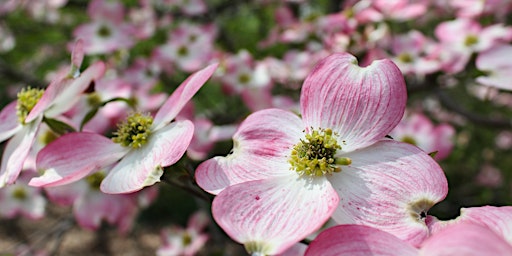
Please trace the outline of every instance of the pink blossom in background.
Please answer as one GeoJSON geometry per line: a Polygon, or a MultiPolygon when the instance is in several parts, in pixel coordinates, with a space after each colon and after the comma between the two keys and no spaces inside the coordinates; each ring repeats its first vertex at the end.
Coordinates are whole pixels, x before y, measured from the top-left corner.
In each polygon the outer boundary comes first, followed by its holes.
{"type": "Polygon", "coordinates": [[[22,169],[24,163],[34,142],[35,137],[37,133],[43,118],[55,118],[66,112],[76,104],[79,99],[81,94],[88,88],[91,82],[100,78],[104,74],[105,66],[103,62],[98,62],[94,63],[80,74],[79,70],[83,57],[82,41],[77,41],[71,58],[72,62],[70,67],[59,72],[45,90],[27,87],[18,94],[18,99],[4,107],[0,113],[0,141],[4,141],[8,140],[4,149],[0,173],[0,187],[14,183],[22,169]]]}
{"type": "Polygon", "coordinates": [[[213,42],[216,36],[217,30],[215,24],[208,24],[202,25],[185,22],[179,24],[176,28],[170,31],[167,42],[164,44],[156,48],[153,53],[155,60],[165,66],[166,64],[170,63],[180,70],[187,72],[193,72],[198,70],[211,60],[213,58],[214,52],[213,42]]]}
{"type": "Polygon", "coordinates": [[[384,138],[399,122],[405,109],[406,96],[405,83],[399,69],[389,60],[376,61],[367,67],[359,67],[355,58],[348,54],[334,54],[319,62],[304,82],[300,99],[302,118],[290,112],[277,109],[269,109],[256,112],[247,117],[233,137],[234,145],[232,153],[225,157],[215,157],[204,162],[196,169],[196,178],[198,185],[208,192],[216,195],[212,205],[213,217],[232,239],[244,245],[249,253],[260,254],[278,254],[318,229],[331,217],[338,223],[352,223],[365,224],[388,231],[415,245],[419,244],[428,236],[428,229],[422,217],[431,206],[444,198],[447,192],[446,179],[441,169],[431,157],[416,147],[384,138]]]}
{"type": "Polygon", "coordinates": [[[415,30],[411,30],[407,34],[395,36],[392,40],[391,50],[394,55],[393,60],[404,74],[411,74],[424,75],[439,71],[440,67],[439,61],[429,56],[429,51],[431,51],[434,46],[434,42],[426,37],[420,32],[415,30]]]}
{"type": "Polygon", "coordinates": [[[476,183],[480,185],[492,188],[496,188],[501,186],[502,185],[504,180],[503,175],[501,170],[489,164],[483,164],[481,167],[479,172],[475,178],[476,183]]]}
{"type": "Polygon", "coordinates": [[[500,149],[505,150],[512,148],[512,131],[502,131],[496,136],[495,141],[496,146],[500,149]]]}
{"type": "Polygon", "coordinates": [[[378,22],[385,20],[390,20],[405,21],[414,19],[424,14],[427,10],[427,3],[424,1],[396,0],[363,0],[357,2],[354,6],[355,17],[358,21],[363,23],[378,22]]]}
{"type": "Polygon", "coordinates": [[[207,9],[207,7],[206,3],[202,0],[156,0],[156,5],[162,8],[167,9],[178,9],[183,13],[187,15],[194,16],[200,15],[206,13],[207,9]]]}
{"type": "Polygon", "coordinates": [[[194,124],[194,135],[190,144],[187,150],[187,156],[193,160],[199,161],[205,159],[214,147],[216,142],[230,140],[237,128],[237,124],[227,125],[215,125],[210,119],[196,115],[193,103],[189,102],[178,115],[176,119],[184,119],[191,120],[194,124]]]}
{"type": "Polygon", "coordinates": [[[88,4],[88,13],[91,18],[91,22],[78,26],[73,32],[74,38],[82,38],[84,41],[84,52],[89,55],[111,53],[117,50],[131,48],[135,43],[134,27],[124,21],[125,11],[123,4],[119,1],[93,0],[88,4]]]}
{"type": "Polygon", "coordinates": [[[190,217],[186,229],[178,226],[173,226],[163,229],[161,233],[162,244],[155,254],[159,256],[193,256],[201,250],[209,238],[209,235],[204,230],[209,222],[209,217],[203,212],[196,212],[190,217]]]}
{"type": "Polygon", "coordinates": [[[457,19],[449,21],[440,22],[435,29],[435,35],[440,41],[438,50],[438,54],[443,66],[442,69],[449,73],[456,73],[462,71],[468,62],[472,53],[485,51],[501,44],[510,42],[512,39],[512,28],[506,27],[502,24],[496,24],[484,27],[479,23],[470,19],[457,19]]]}
{"type": "Polygon", "coordinates": [[[453,148],[454,144],[455,129],[450,125],[445,123],[436,125],[426,116],[421,113],[418,112],[414,113],[410,113],[404,116],[402,120],[389,134],[393,139],[411,144],[417,146],[427,153],[435,153],[434,158],[439,161],[444,159],[449,156],[453,148]]]}
{"type": "Polygon", "coordinates": [[[217,64],[213,64],[188,77],[172,94],[154,116],[138,112],[131,114],[126,121],[119,125],[117,136],[112,139],[107,138],[99,134],[88,132],[80,132],[68,133],[49,144],[38,153],[36,161],[37,170],[41,170],[42,175],[31,180],[30,185],[35,186],[55,186],[67,184],[79,180],[100,169],[113,164],[112,168],[101,182],[100,188],[102,192],[114,194],[134,192],[158,182],[163,174],[163,168],[171,165],[178,161],[184,154],[192,139],[194,127],[191,121],[187,120],[172,121],[186,104],[211,76],[217,67],[217,64]]]}
{"type": "Polygon", "coordinates": [[[100,182],[104,176],[104,172],[100,171],[89,176],[75,183],[65,185],[57,187],[49,187],[45,188],[46,193],[50,201],[58,205],[65,206],[72,206],[73,210],[73,214],[79,226],[89,230],[99,230],[103,220],[113,226],[117,226],[118,230],[121,234],[125,234],[130,231],[139,209],[137,202],[137,194],[119,195],[114,195],[102,193],[99,189],[100,182]]]}
{"type": "Polygon", "coordinates": [[[480,53],[477,57],[476,62],[476,67],[480,70],[485,72],[485,74],[476,78],[476,81],[481,84],[494,87],[505,90],[512,90],[512,86],[509,79],[510,73],[512,70],[512,64],[511,60],[512,56],[512,46],[507,44],[504,44],[493,47],[487,51],[480,53]]]}
{"type": "Polygon", "coordinates": [[[21,173],[17,183],[0,189],[0,216],[2,217],[11,219],[20,216],[35,220],[40,219],[44,217],[46,204],[47,202],[45,197],[41,193],[41,189],[28,186],[28,181],[37,174],[36,172],[31,170],[26,170],[21,173]]]}

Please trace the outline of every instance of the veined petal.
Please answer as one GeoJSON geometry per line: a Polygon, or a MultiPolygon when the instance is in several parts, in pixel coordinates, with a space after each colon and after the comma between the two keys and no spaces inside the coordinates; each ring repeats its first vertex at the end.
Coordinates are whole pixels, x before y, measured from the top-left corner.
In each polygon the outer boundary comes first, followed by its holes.
{"type": "Polygon", "coordinates": [[[39,177],[33,178],[28,184],[32,186],[54,186],[68,184],[78,180],[88,175],[93,171],[109,165],[116,162],[127,153],[127,149],[98,134],[87,132],[79,132],[75,133],[69,133],[62,136],[45,147],[39,152],[36,158],[36,166],[39,172],[44,173],[39,177]]]}
{"type": "Polygon", "coordinates": [[[300,178],[295,172],[287,176],[254,181],[249,181],[228,187],[216,196],[212,205],[212,213],[215,220],[233,240],[244,244],[249,253],[259,253],[263,255],[274,255],[282,252],[321,227],[330,216],[338,204],[338,196],[329,183],[323,177],[315,178],[300,178]]]}
{"type": "Polygon", "coordinates": [[[185,105],[206,82],[216,70],[218,64],[212,64],[201,70],[196,72],[190,76],[178,87],[161,107],[156,114],[153,123],[154,129],[158,129],[164,125],[172,121],[185,105]]]}
{"type": "Polygon", "coordinates": [[[424,220],[426,213],[431,206],[444,199],[448,191],[447,180],[440,166],[428,155],[416,147],[409,144],[388,140],[383,140],[369,147],[342,155],[353,160],[351,165],[342,167],[341,173],[337,173],[328,178],[340,196],[340,205],[332,217],[338,224],[361,224],[377,228],[390,233],[414,245],[421,243],[428,235],[428,229],[424,220]]]}
{"type": "Polygon", "coordinates": [[[450,226],[438,233],[432,236],[423,243],[420,250],[420,255],[438,256],[447,255],[466,255],[470,256],[487,255],[509,255],[512,250],[512,246],[505,241],[491,230],[483,226],[470,223],[459,223],[456,225],[450,226]]]}
{"type": "Polygon", "coordinates": [[[18,177],[23,167],[23,165],[29,153],[32,146],[41,121],[41,119],[38,119],[21,127],[23,128],[11,138],[7,143],[3,153],[2,158],[0,173],[0,187],[3,187],[7,184],[13,184],[18,177]]]}
{"type": "Polygon", "coordinates": [[[286,175],[291,171],[287,159],[294,144],[298,142],[303,134],[302,131],[303,127],[301,119],[293,113],[278,109],[269,109],[256,112],[247,117],[233,136],[234,146],[232,154],[225,157],[215,157],[204,162],[197,167],[195,175],[198,185],[206,191],[213,194],[217,194],[223,189],[228,186],[252,180],[257,180],[272,177],[286,175]]]}
{"type": "Polygon", "coordinates": [[[18,120],[17,112],[16,109],[17,101],[13,101],[3,108],[1,112],[0,113],[0,142],[2,142],[11,137],[17,132],[22,129],[22,126],[18,120]]]}
{"type": "Polygon", "coordinates": [[[338,138],[343,151],[347,152],[370,145],[387,135],[399,122],[403,116],[407,96],[405,82],[401,72],[397,66],[389,60],[379,60],[366,67],[358,67],[356,58],[349,54],[334,54],[319,62],[303,83],[301,98],[301,111],[306,127],[321,128],[325,129],[329,128],[338,134],[338,138]]]}
{"type": "Polygon", "coordinates": [[[390,256],[400,255],[403,256],[418,256],[418,249],[388,233],[371,227],[360,225],[340,225],[322,231],[310,244],[304,256],[333,256],[344,255],[365,256],[369,255],[390,256]]]}
{"type": "Polygon", "coordinates": [[[65,112],[71,108],[78,100],[81,93],[87,89],[91,82],[103,76],[105,69],[105,64],[102,62],[96,62],[88,68],[76,78],[71,77],[67,74],[59,74],[55,80],[51,82],[38,102],[30,112],[25,120],[26,122],[30,122],[44,113],[48,116],[53,117],[65,112]]]}
{"type": "Polygon", "coordinates": [[[178,161],[183,155],[189,145],[193,135],[194,129],[193,123],[187,120],[182,120],[170,124],[162,128],[150,135],[146,145],[138,149],[132,150],[109,172],[101,184],[100,188],[103,192],[113,194],[134,192],[139,190],[146,186],[150,186],[159,181],[163,172],[163,168],[171,165],[178,161]]]}

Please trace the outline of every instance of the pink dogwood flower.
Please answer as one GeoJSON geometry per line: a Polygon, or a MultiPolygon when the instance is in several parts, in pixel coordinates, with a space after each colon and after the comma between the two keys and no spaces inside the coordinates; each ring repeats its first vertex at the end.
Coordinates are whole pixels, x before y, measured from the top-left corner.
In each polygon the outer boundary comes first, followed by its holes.
{"type": "Polygon", "coordinates": [[[79,99],[81,94],[88,88],[91,82],[103,76],[105,69],[105,64],[102,62],[97,62],[93,64],[82,73],[78,70],[83,59],[83,50],[82,43],[79,39],[76,44],[72,56],[72,64],[70,68],[63,70],[57,74],[46,90],[28,87],[18,93],[18,99],[4,107],[0,113],[0,142],[9,139],[3,152],[0,173],[0,187],[14,183],[22,169],[24,163],[34,142],[34,139],[44,118],[55,118],[72,108],[79,99]]]}
{"type": "Polygon", "coordinates": [[[196,179],[200,187],[216,196],[212,205],[213,217],[232,239],[245,245],[247,251],[256,255],[278,254],[318,229],[331,217],[338,223],[354,223],[367,225],[385,230],[413,244],[419,244],[427,237],[428,229],[424,222],[425,213],[431,206],[444,198],[447,192],[447,181],[439,165],[418,147],[384,138],[398,124],[405,110],[406,96],[405,82],[398,67],[388,60],[379,60],[366,67],[358,67],[356,58],[348,54],[337,53],[330,56],[319,62],[303,83],[300,103],[302,118],[293,113],[277,109],[267,109],[253,113],[242,123],[233,137],[234,147],[231,154],[225,157],[215,157],[202,163],[196,170],[196,179]]]}
{"type": "Polygon", "coordinates": [[[36,173],[32,170],[28,170],[21,173],[17,183],[10,186],[0,189],[0,216],[6,218],[13,218],[21,215],[27,218],[35,220],[43,218],[45,213],[45,207],[47,202],[45,198],[41,193],[41,189],[28,186],[28,182],[36,173]]]}
{"type": "Polygon", "coordinates": [[[445,123],[437,125],[434,125],[428,117],[418,112],[419,113],[413,113],[406,115],[393,131],[391,131],[390,135],[393,139],[413,144],[424,150],[427,153],[434,153],[434,158],[437,160],[441,160],[449,156],[453,148],[454,141],[455,129],[450,125],[445,123]]]}
{"type": "Polygon", "coordinates": [[[390,256],[394,255],[409,256],[432,255],[430,256],[463,255],[473,256],[482,255],[508,255],[512,250],[512,246],[491,230],[483,226],[470,223],[460,223],[449,227],[430,237],[418,248],[416,248],[394,236],[381,230],[361,225],[341,225],[330,228],[321,233],[310,245],[304,255],[307,256],[318,256],[353,255],[357,256],[374,255],[390,256]]]}
{"type": "Polygon", "coordinates": [[[49,144],[37,154],[36,165],[42,176],[32,179],[29,185],[36,186],[54,186],[66,184],[76,181],[103,167],[116,163],[100,184],[100,189],[104,192],[113,194],[134,192],[158,182],[163,172],[163,168],[171,165],[178,161],[184,154],[192,138],[194,126],[190,120],[184,120],[172,121],[185,105],[210,77],[217,68],[217,64],[213,64],[189,76],[167,100],[154,117],[148,114],[136,112],[127,117],[126,121],[120,124],[112,139],[107,138],[99,134],[87,132],[79,132],[66,134],[49,144]]]}
{"type": "MultiPolygon", "coordinates": [[[[73,214],[79,226],[85,229],[92,230],[97,230],[101,225],[103,220],[111,225],[117,226],[119,233],[126,234],[131,228],[137,215],[139,209],[138,196],[146,196],[140,194],[149,194],[149,201],[155,198],[156,193],[152,191],[143,190],[137,193],[114,195],[102,193],[99,189],[100,184],[105,175],[105,171],[99,171],[79,181],[74,183],[56,187],[49,187],[45,188],[46,194],[50,201],[58,205],[67,206],[72,206],[73,210],[73,214]]],[[[150,189],[156,188],[152,186],[150,189]]]]}
{"type": "Polygon", "coordinates": [[[487,72],[487,74],[477,77],[476,81],[481,84],[494,87],[505,90],[512,91],[512,86],[509,80],[509,75],[512,70],[512,64],[510,61],[512,54],[512,46],[508,44],[503,44],[492,48],[487,51],[481,53],[477,56],[475,64],[478,69],[482,71],[487,72]]]}
{"type": "Polygon", "coordinates": [[[187,228],[175,226],[163,229],[161,234],[163,245],[157,250],[156,255],[159,256],[175,256],[179,255],[184,256],[191,256],[196,255],[198,251],[202,249],[209,237],[204,231],[209,221],[208,216],[203,212],[198,212],[191,216],[188,222],[187,228]]]}
{"type": "Polygon", "coordinates": [[[123,4],[118,1],[92,0],[89,4],[87,12],[93,21],[79,26],[72,32],[75,37],[84,39],[84,49],[86,54],[101,54],[110,53],[116,50],[130,48],[136,43],[134,36],[135,27],[128,23],[124,22],[125,10],[123,4]]]}

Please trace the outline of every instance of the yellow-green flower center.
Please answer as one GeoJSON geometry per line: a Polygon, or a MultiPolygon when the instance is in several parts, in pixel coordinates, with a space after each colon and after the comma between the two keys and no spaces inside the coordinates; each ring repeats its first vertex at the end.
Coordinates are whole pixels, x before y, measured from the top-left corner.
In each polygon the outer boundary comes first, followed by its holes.
{"type": "Polygon", "coordinates": [[[43,95],[44,91],[43,89],[40,89],[28,87],[29,88],[23,88],[17,95],[17,104],[16,109],[18,118],[20,122],[20,123],[25,124],[25,120],[27,116],[37,103],[43,95]]]}
{"type": "Polygon", "coordinates": [[[116,143],[118,143],[126,147],[139,148],[144,145],[147,141],[151,133],[150,129],[153,122],[153,118],[147,114],[143,114],[136,112],[128,117],[125,121],[118,125],[118,130],[113,133],[114,137],[111,139],[116,143]]]}
{"type": "Polygon", "coordinates": [[[403,53],[398,56],[398,59],[404,63],[411,63],[413,61],[413,57],[409,54],[407,53],[403,53]]]}
{"type": "Polygon", "coordinates": [[[467,46],[471,46],[477,43],[478,43],[478,37],[474,35],[468,35],[465,39],[464,43],[466,47],[467,46]]]}
{"type": "Polygon", "coordinates": [[[291,169],[301,175],[314,176],[321,176],[341,171],[340,165],[347,165],[351,164],[350,158],[343,157],[339,158],[335,157],[337,150],[341,149],[341,147],[337,142],[336,138],[331,129],[314,130],[310,133],[305,135],[305,139],[302,139],[292,148],[291,155],[288,161],[291,165],[291,169]]]}
{"type": "Polygon", "coordinates": [[[402,141],[403,142],[408,143],[413,145],[417,145],[417,143],[415,139],[413,137],[409,136],[405,136],[401,139],[402,141]]]}
{"type": "Polygon", "coordinates": [[[192,242],[192,238],[190,234],[186,231],[182,234],[182,245],[185,246],[189,246],[192,242]]]}
{"type": "Polygon", "coordinates": [[[86,181],[89,185],[91,189],[99,190],[101,182],[102,182],[105,177],[105,175],[104,173],[100,171],[90,175],[85,178],[86,181]]]}
{"type": "Polygon", "coordinates": [[[97,31],[98,36],[101,37],[105,38],[110,36],[111,34],[112,33],[110,28],[105,25],[102,25],[97,31]]]}
{"type": "Polygon", "coordinates": [[[184,56],[188,55],[189,51],[187,47],[186,46],[182,46],[178,48],[177,52],[179,56],[184,56]]]}
{"type": "Polygon", "coordinates": [[[246,84],[251,80],[251,76],[250,75],[246,73],[243,73],[238,76],[238,81],[242,84],[246,84]]]}
{"type": "Polygon", "coordinates": [[[12,194],[13,198],[17,199],[21,201],[25,200],[27,197],[28,196],[27,193],[24,188],[20,187],[16,187],[12,192],[12,194]]]}

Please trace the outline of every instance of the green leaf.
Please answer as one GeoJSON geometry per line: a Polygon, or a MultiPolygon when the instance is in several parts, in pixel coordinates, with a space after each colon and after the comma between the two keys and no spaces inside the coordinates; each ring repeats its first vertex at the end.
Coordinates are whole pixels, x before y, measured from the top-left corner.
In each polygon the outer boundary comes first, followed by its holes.
{"type": "Polygon", "coordinates": [[[44,117],[43,120],[50,128],[52,131],[60,135],[71,132],[75,132],[76,130],[71,126],[61,121],[55,119],[44,117]]]}

